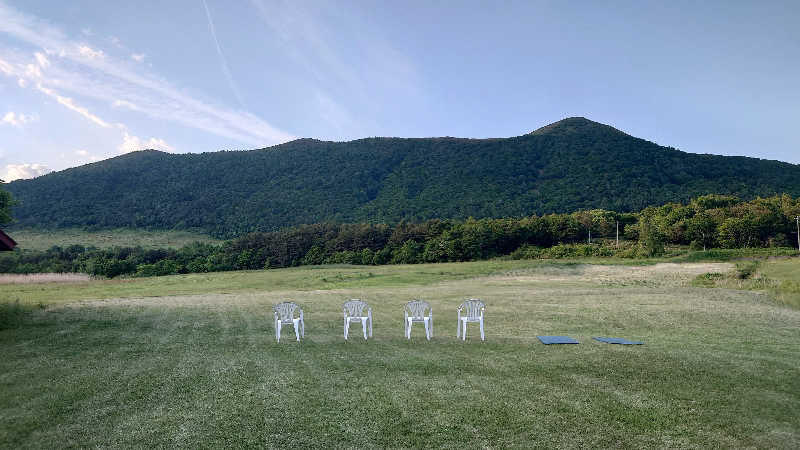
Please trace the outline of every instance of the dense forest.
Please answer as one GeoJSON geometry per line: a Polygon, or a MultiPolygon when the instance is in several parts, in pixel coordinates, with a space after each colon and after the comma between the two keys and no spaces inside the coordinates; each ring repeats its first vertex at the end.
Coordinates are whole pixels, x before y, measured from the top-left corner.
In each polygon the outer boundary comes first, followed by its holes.
{"type": "Polygon", "coordinates": [[[662,255],[667,244],[688,245],[697,250],[712,248],[788,247],[796,242],[796,217],[800,215],[800,199],[786,195],[761,198],[746,202],[730,196],[709,195],[696,198],[685,204],[671,203],[657,207],[649,207],[637,213],[620,213],[600,209],[518,218],[450,220],[433,219],[421,223],[375,224],[327,224],[305,225],[273,232],[254,232],[217,246],[197,243],[178,249],[147,250],[140,248],[97,249],[80,246],[54,247],[47,251],[16,251],[0,256],[0,272],[24,273],[47,272],[80,272],[109,277],[124,275],[149,276],[185,273],[274,268],[335,263],[373,265],[401,263],[425,263],[478,260],[507,255],[512,258],[527,259],[595,256],[630,258],[662,255]]]}
{"type": "Polygon", "coordinates": [[[307,138],[260,150],[185,154],[141,151],[27,180],[14,181],[6,186],[20,203],[14,210],[15,226],[45,229],[66,227],[111,228],[197,229],[225,238],[313,223],[420,223],[431,219],[454,220],[527,216],[595,209],[629,212],[668,202],[686,202],[694,197],[712,192],[748,199],[779,194],[800,195],[800,165],[751,158],[690,154],[635,138],[606,125],[579,118],[569,118],[519,137],[492,139],[430,138],[370,138],[347,142],[323,142],[307,138]]]}

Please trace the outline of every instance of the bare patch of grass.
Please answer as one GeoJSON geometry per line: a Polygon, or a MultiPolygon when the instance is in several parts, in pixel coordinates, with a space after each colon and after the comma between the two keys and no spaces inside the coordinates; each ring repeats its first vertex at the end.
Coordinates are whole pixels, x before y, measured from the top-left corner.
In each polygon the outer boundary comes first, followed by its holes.
{"type": "Polygon", "coordinates": [[[598,284],[604,286],[689,286],[695,277],[709,271],[715,271],[728,272],[733,266],[728,263],[691,263],[687,264],[665,263],[659,263],[650,265],[633,265],[629,266],[593,264],[552,265],[509,271],[504,274],[507,278],[520,281],[559,282],[582,283],[598,284]]]}

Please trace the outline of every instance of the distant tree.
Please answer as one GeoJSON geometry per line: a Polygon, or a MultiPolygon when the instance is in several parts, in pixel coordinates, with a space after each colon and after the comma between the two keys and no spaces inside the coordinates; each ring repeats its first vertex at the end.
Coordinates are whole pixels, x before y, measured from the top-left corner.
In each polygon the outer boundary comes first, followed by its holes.
{"type": "Polygon", "coordinates": [[[728,207],[733,206],[741,201],[735,196],[712,194],[695,197],[691,202],[691,205],[695,211],[699,212],[704,210],[728,207]]]}
{"type": "Polygon", "coordinates": [[[716,231],[716,224],[711,216],[704,211],[700,211],[688,222],[687,229],[687,233],[691,240],[692,246],[699,249],[702,245],[704,252],[708,247],[713,245],[716,231]]]}
{"type": "Polygon", "coordinates": [[[613,236],[618,218],[618,214],[616,212],[600,209],[590,210],[592,218],[592,229],[596,237],[609,237],[613,236]]]}
{"type": "Polygon", "coordinates": [[[740,248],[757,246],[758,242],[757,237],[757,226],[755,221],[752,216],[748,216],[740,218],[732,217],[727,219],[720,225],[718,230],[720,245],[724,248],[740,248]]]}
{"type": "Polygon", "coordinates": [[[573,214],[574,218],[580,223],[586,232],[588,236],[588,242],[591,243],[591,233],[594,222],[594,217],[590,211],[584,211],[578,211],[573,214]]]}
{"type": "Polygon", "coordinates": [[[13,198],[10,193],[6,191],[2,188],[4,181],[0,179],[0,225],[6,224],[12,222],[11,207],[17,204],[17,203],[13,198]]]}
{"type": "Polygon", "coordinates": [[[639,222],[639,243],[640,249],[645,256],[657,256],[664,253],[664,245],[667,240],[665,236],[652,221],[652,218],[644,215],[639,222]]]}

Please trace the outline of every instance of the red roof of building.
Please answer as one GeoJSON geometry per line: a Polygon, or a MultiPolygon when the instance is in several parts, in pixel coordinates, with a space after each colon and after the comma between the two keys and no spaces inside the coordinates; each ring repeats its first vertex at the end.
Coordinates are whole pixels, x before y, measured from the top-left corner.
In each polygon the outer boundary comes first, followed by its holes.
{"type": "Polygon", "coordinates": [[[12,250],[17,244],[13,239],[1,230],[0,231],[0,251],[8,251],[12,250]]]}

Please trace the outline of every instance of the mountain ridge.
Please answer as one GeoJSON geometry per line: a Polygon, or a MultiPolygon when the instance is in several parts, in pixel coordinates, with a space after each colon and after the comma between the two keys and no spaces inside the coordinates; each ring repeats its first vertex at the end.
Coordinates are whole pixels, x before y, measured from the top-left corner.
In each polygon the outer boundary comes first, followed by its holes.
{"type": "Polygon", "coordinates": [[[256,150],[174,154],[148,149],[26,180],[13,181],[6,186],[22,203],[15,211],[19,226],[35,228],[85,227],[111,228],[115,227],[177,229],[200,229],[224,237],[260,230],[273,230],[302,223],[419,221],[433,218],[504,217],[598,208],[627,211],[710,193],[737,195],[744,198],[784,193],[800,196],[800,165],[760,159],[688,153],[634,137],[612,127],[579,116],[554,122],[524,135],[507,138],[474,139],[450,137],[417,138],[373,137],[341,142],[304,138],[256,150]]]}

